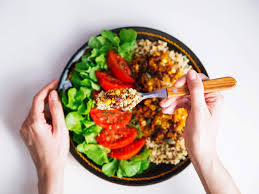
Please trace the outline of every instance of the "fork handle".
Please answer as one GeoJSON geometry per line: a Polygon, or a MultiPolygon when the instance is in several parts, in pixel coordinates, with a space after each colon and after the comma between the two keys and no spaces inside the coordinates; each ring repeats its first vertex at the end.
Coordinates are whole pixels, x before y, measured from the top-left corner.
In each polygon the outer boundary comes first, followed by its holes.
{"type": "MultiPolygon", "coordinates": [[[[213,92],[227,90],[232,88],[236,86],[237,81],[232,77],[222,77],[224,78],[220,78],[208,80],[201,81],[203,82],[204,89],[204,93],[208,93],[213,92]]],[[[189,95],[190,93],[187,86],[182,86],[184,87],[173,87],[167,88],[167,90],[168,98],[182,96],[189,95]]]]}

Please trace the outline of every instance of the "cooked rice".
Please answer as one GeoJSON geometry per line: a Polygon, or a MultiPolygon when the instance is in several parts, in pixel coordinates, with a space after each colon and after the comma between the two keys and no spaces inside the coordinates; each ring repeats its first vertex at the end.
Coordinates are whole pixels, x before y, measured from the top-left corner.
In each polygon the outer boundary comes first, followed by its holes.
{"type": "Polygon", "coordinates": [[[138,41],[137,42],[138,47],[135,51],[135,56],[141,57],[142,56],[150,56],[157,52],[162,53],[169,51],[169,56],[171,60],[172,61],[176,64],[178,65],[178,69],[180,69],[185,75],[191,68],[192,67],[188,65],[189,60],[186,56],[174,51],[175,50],[169,50],[168,45],[167,47],[167,42],[159,40],[157,41],[151,42],[150,40],[146,39],[142,39],[138,41]]]}
{"type": "Polygon", "coordinates": [[[187,155],[187,152],[184,143],[184,139],[179,140],[177,141],[177,145],[173,144],[165,143],[158,144],[154,141],[150,140],[150,138],[148,138],[146,142],[146,148],[152,150],[152,151],[149,157],[150,162],[152,162],[156,164],[164,163],[168,164],[170,163],[175,165],[179,163],[180,161],[185,159],[187,155]]]}
{"type": "Polygon", "coordinates": [[[121,89],[111,90],[105,91],[107,92],[102,91],[97,95],[96,100],[96,104],[98,109],[105,110],[112,110],[117,109],[125,111],[131,110],[133,108],[140,102],[140,93],[136,90],[132,88],[124,88],[126,89],[121,89]]]}
{"type": "MultiPolygon", "coordinates": [[[[169,49],[166,42],[160,40],[152,42],[147,39],[142,39],[137,42],[138,47],[134,52],[135,57],[144,57],[157,55],[155,54],[159,52],[161,56],[164,53],[169,52],[169,60],[173,62],[172,71],[175,72],[174,77],[172,82],[172,80],[167,84],[163,86],[161,87],[167,87],[172,86],[175,81],[181,76],[187,73],[192,67],[187,63],[189,62],[188,58],[180,53],[174,51],[169,49]]],[[[146,142],[146,147],[152,151],[149,160],[156,164],[164,163],[177,165],[181,160],[186,159],[187,153],[184,143],[184,139],[182,138],[172,140],[169,145],[165,140],[163,143],[159,143],[153,140],[149,137],[146,142]]],[[[174,136],[178,136],[180,132],[175,132],[174,136]]],[[[181,130],[180,136],[183,136],[183,130],[181,130]]],[[[152,88],[155,89],[161,89],[159,88],[152,88]]]]}

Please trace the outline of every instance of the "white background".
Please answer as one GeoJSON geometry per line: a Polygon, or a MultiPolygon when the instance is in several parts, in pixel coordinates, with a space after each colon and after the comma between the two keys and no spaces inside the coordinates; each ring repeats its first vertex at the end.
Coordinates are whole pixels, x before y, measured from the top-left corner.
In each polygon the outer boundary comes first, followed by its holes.
{"type": "MultiPolygon", "coordinates": [[[[24,1],[0,0],[0,104],[0,194],[31,194],[37,192],[37,179],[34,167],[30,157],[18,134],[19,128],[29,109],[33,95],[42,87],[51,80],[59,77],[68,60],[77,49],[93,35],[97,34],[103,29],[108,29],[125,26],[144,26],[158,29],[166,32],[178,38],[194,51],[206,68],[211,77],[234,76],[238,81],[238,86],[234,89],[224,93],[225,101],[218,140],[218,153],[223,163],[230,173],[243,193],[259,193],[259,187],[259,131],[258,123],[259,95],[259,66],[258,62],[259,50],[259,1],[246,0],[242,1],[233,0],[213,1],[172,1],[158,0],[154,1],[126,0],[105,0],[81,0],[64,0],[24,1]]],[[[113,184],[100,179],[83,168],[70,154],[65,172],[65,193],[69,194],[92,193],[100,194],[137,193],[149,194],[186,193],[205,193],[194,170],[192,165],[176,176],[164,182],[150,186],[140,187],[129,187],[113,184]]]]}

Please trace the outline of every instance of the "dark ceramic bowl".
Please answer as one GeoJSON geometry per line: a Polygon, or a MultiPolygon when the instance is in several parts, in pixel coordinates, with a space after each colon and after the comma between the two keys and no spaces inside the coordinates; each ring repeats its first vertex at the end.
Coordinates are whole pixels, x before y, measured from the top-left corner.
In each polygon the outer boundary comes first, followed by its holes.
{"type": "MultiPolygon", "coordinates": [[[[125,185],[136,186],[140,186],[157,183],[165,180],[177,174],[187,167],[190,163],[189,157],[181,161],[178,165],[166,164],[162,164],[158,165],[151,163],[149,168],[141,174],[130,178],[125,177],[119,178],[116,176],[108,177],[102,173],[101,167],[95,164],[94,162],[87,158],[87,156],[77,151],[76,147],[76,143],[72,141],[72,138],[70,138],[70,150],[73,156],[87,169],[94,174],[105,180],[116,183],[125,185]]],[[[154,29],[142,27],[122,27],[125,28],[131,28],[135,30],[138,34],[137,39],[148,39],[152,41],[158,40],[162,40],[167,42],[169,48],[184,55],[186,55],[189,60],[189,64],[198,72],[204,73],[206,75],[208,74],[198,58],[188,47],[178,40],[172,36],[168,34],[154,29]]],[[[89,46],[87,41],[77,52],[72,56],[65,68],[61,76],[59,81],[58,90],[65,90],[72,86],[69,80],[69,76],[75,64],[81,57],[89,46]]],[[[112,29],[113,32],[118,32],[123,28],[112,29]]]]}

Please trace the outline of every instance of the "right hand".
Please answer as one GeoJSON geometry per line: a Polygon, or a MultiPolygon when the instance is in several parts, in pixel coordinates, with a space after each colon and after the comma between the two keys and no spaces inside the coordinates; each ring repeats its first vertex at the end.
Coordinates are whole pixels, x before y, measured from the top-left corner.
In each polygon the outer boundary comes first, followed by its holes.
{"type": "Polygon", "coordinates": [[[184,131],[185,146],[190,157],[201,158],[212,156],[213,158],[216,154],[216,138],[218,127],[218,122],[220,114],[220,111],[223,100],[223,96],[219,92],[213,93],[204,94],[204,88],[201,80],[209,79],[203,74],[197,74],[194,70],[190,70],[187,75],[180,78],[175,84],[176,88],[185,85],[187,81],[188,88],[190,92],[190,96],[179,97],[161,100],[160,106],[164,109],[161,110],[166,114],[173,114],[175,109],[181,107],[187,108],[189,115],[187,119],[186,124],[184,131]]]}

